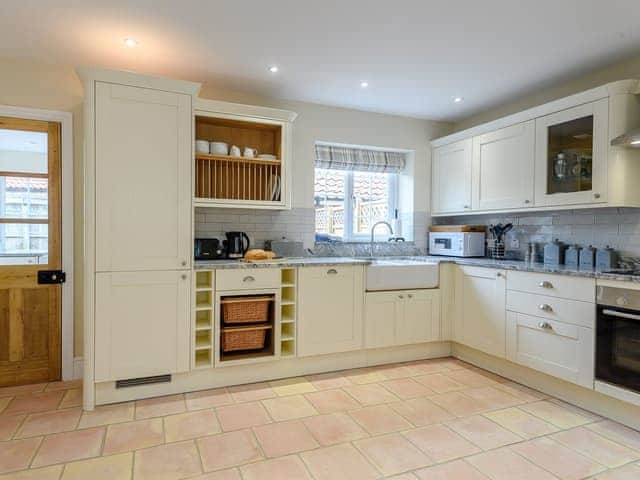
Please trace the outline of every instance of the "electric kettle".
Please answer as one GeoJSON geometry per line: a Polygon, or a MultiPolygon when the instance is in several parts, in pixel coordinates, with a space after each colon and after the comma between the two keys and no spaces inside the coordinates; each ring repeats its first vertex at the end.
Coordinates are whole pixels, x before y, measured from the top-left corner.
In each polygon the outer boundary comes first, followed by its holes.
{"type": "Polygon", "coordinates": [[[227,257],[232,259],[235,258],[242,258],[246,252],[249,248],[250,244],[250,240],[246,233],[242,232],[227,232],[225,233],[227,240],[227,257]]]}

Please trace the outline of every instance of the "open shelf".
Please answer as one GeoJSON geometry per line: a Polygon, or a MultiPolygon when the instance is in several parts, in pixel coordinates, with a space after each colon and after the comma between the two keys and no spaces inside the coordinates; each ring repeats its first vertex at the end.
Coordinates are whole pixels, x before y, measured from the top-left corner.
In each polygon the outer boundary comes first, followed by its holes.
{"type": "Polygon", "coordinates": [[[200,310],[204,309],[208,309],[212,308],[213,301],[212,296],[212,291],[208,290],[202,291],[196,291],[196,308],[200,310]]]}
{"type": "Polygon", "coordinates": [[[212,279],[213,275],[213,271],[196,271],[195,278],[196,276],[196,290],[208,290],[212,289],[213,283],[212,279]]]}
{"type": "Polygon", "coordinates": [[[213,364],[213,294],[214,274],[214,270],[196,270],[194,277],[194,306],[192,316],[193,328],[192,326],[193,361],[192,368],[210,368],[213,364]]]}
{"type": "Polygon", "coordinates": [[[197,331],[196,335],[195,346],[196,350],[200,350],[205,349],[210,350],[212,345],[212,338],[210,330],[197,331]]]}
{"type": "Polygon", "coordinates": [[[281,300],[280,311],[281,315],[280,324],[280,352],[281,356],[295,356],[296,352],[296,311],[297,307],[296,303],[297,289],[297,269],[293,268],[281,268],[281,300]]]}
{"type": "Polygon", "coordinates": [[[196,153],[195,158],[195,193],[196,201],[209,199],[224,200],[255,201],[280,202],[282,185],[281,154],[282,126],[278,124],[244,121],[212,117],[196,116],[196,139],[211,142],[224,142],[229,148],[234,145],[243,151],[245,147],[256,149],[259,154],[273,155],[276,159],[268,159],[220,154],[196,153]]]}
{"type": "Polygon", "coordinates": [[[195,354],[195,365],[197,368],[204,367],[210,367],[212,362],[211,354],[211,350],[198,350],[195,354]]]}
{"type": "Polygon", "coordinates": [[[212,325],[212,311],[203,309],[204,310],[197,310],[195,313],[195,324],[196,330],[211,329],[212,325]]]}

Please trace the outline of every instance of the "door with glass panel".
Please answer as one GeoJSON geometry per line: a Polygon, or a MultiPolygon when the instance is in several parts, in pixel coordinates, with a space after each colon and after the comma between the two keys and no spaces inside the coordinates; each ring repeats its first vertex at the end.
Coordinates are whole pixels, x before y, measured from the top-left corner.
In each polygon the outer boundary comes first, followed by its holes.
{"type": "Polygon", "coordinates": [[[602,203],[607,201],[608,110],[608,99],[602,99],[536,119],[536,159],[535,164],[536,172],[535,183],[536,187],[535,200],[536,206],[554,206],[577,204],[602,203]]]}
{"type": "Polygon", "coordinates": [[[64,278],[61,269],[61,208],[60,196],[61,180],[60,123],[0,117],[0,386],[15,385],[60,380],[61,350],[60,333],[61,327],[61,282],[64,278]]]}

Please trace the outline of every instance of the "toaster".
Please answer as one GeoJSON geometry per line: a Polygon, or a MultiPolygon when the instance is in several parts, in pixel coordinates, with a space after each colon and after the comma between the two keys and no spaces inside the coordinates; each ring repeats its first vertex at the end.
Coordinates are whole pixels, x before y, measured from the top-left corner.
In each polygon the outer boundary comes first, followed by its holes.
{"type": "Polygon", "coordinates": [[[226,248],[223,242],[216,238],[196,238],[194,242],[194,256],[195,260],[212,260],[227,259],[227,253],[226,248]]]}

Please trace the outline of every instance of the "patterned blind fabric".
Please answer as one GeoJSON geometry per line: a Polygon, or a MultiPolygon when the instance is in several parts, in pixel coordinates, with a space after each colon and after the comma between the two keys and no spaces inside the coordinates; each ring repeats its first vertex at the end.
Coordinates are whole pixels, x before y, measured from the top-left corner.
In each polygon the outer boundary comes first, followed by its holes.
{"type": "Polygon", "coordinates": [[[371,150],[351,147],[315,144],[315,166],[318,168],[341,170],[395,173],[400,173],[405,169],[406,163],[405,153],[391,151],[371,150]]]}

